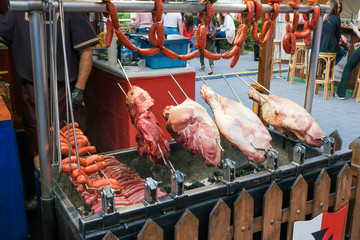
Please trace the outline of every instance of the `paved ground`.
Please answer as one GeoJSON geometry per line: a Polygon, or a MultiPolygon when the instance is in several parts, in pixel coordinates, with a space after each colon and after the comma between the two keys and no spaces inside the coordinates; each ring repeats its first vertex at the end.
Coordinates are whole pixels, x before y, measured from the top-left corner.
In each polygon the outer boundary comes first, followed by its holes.
{"type": "MultiPolygon", "coordinates": [[[[319,94],[314,96],[312,108],[312,115],[327,135],[337,130],[343,140],[343,148],[348,148],[349,145],[355,138],[360,137],[360,102],[356,102],[354,98],[350,95],[346,96],[346,100],[340,100],[330,97],[326,100],[323,100],[323,88],[320,87],[319,94]]],[[[224,80],[216,74],[239,72],[244,73],[241,75],[252,75],[253,79],[257,79],[258,62],[254,60],[252,53],[246,53],[240,57],[240,60],[232,70],[229,66],[231,60],[223,60],[215,61],[214,73],[207,81],[210,87],[219,94],[235,100],[236,99],[224,80]]],[[[283,78],[279,78],[279,74],[275,71],[271,83],[270,91],[276,95],[287,98],[303,106],[305,101],[305,94],[306,88],[305,83],[295,82],[292,85],[283,78]]],[[[228,80],[243,103],[245,105],[252,109],[252,100],[248,99],[247,95],[248,87],[236,77],[228,77],[228,80]]],[[[210,108],[200,96],[200,88],[204,83],[201,81],[196,81],[196,101],[208,109],[208,112],[211,113],[210,108]]],[[[207,75],[209,67],[207,59],[205,61],[206,67],[205,72],[199,72],[200,64],[199,58],[191,60],[190,65],[196,68],[196,75],[207,75]]],[[[341,75],[341,70],[347,61],[345,59],[337,65],[336,72],[336,80],[340,81],[341,75]]],[[[281,77],[286,77],[288,71],[284,71],[281,77]]],[[[287,68],[287,65],[282,65],[282,68],[287,68]]]]}

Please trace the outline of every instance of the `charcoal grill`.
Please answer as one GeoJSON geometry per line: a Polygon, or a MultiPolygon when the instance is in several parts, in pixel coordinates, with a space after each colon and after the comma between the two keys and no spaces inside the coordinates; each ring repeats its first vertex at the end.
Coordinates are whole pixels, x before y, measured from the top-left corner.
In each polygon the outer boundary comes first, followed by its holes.
{"type": "MultiPolygon", "coordinates": [[[[94,214],[88,211],[88,208],[65,174],[59,174],[54,168],[54,191],[56,195],[56,205],[59,239],[101,239],[109,231],[121,239],[135,239],[148,218],[152,218],[164,231],[164,239],[173,239],[175,224],[186,209],[190,209],[198,218],[200,222],[199,229],[199,239],[207,239],[208,217],[211,210],[221,197],[230,207],[244,187],[251,194],[255,202],[255,215],[261,215],[262,197],[272,181],[276,180],[285,196],[298,175],[302,174],[310,187],[322,169],[325,168],[333,180],[333,182],[344,163],[350,163],[352,152],[348,150],[337,151],[332,154],[324,153],[322,149],[305,146],[277,132],[270,130],[273,140],[273,146],[279,153],[280,168],[273,170],[264,168],[256,172],[243,176],[236,177],[234,181],[223,181],[207,182],[202,186],[189,190],[185,190],[183,195],[174,196],[170,194],[151,204],[144,202],[121,208],[111,214],[94,214]],[[294,155],[303,153],[302,156],[293,161],[294,155]]],[[[222,174],[226,169],[214,168],[208,168],[196,157],[185,151],[176,143],[171,143],[171,159],[175,168],[186,174],[185,179],[185,185],[197,181],[201,182],[219,172],[222,174]],[[193,173],[190,168],[197,168],[193,173]]],[[[153,164],[138,155],[137,150],[133,148],[105,153],[114,156],[121,162],[126,164],[135,171],[139,172],[142,178],[150,177],[158,181],[163,181],[162,189],[170,193],[170,172],[167,167],[153,164]]],[[[225,150],[223,158],[232,160],[236,166],[243,166],[247,164],[245,156],[239,151],[224,143],[225,150]]],[[[285,204],[289,200],[285,199],[285,204]]]]}

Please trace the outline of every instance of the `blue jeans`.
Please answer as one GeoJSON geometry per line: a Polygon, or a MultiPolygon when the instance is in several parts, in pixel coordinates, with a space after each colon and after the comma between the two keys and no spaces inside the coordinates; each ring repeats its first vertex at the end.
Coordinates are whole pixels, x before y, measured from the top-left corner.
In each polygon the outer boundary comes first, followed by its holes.
{"type": "MultiPolygon", "coordinates": [[[[226,33],[225,31],[221,31],[216,33],[216,37],[221,38],[226,38],[226,33]]],[[[216,40],[215,43],[218,55],[220,52],[220,40],[216,40]]]]}
{"type": "Polygon", "coordinates": [[[348,82],[352,71],[355,67],[356,65],[360,63],[360,46],[351,56],[344,68],[343,71],[341,80],[339,85],[337,89],[337,92],[338,96],[343,97],[345,96],[346,91],[348,82]]]}
{"type": "Polygon", "coordinates": [[[149,29],[149,27],[142,27],[144,28],[139,28],[139,33],[148,33],[149,29]]]}
{"type": "Polygon", "coordinates": [[[164,34],[167,35],[175,34],[179,34],[178,28],[176,27],[164,27],[164,34]]]}

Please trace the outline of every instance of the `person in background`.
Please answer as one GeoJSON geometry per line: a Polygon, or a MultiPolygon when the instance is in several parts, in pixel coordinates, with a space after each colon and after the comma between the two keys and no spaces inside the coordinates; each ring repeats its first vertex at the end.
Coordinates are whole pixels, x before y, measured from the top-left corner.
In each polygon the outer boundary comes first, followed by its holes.
{"type": "MultiPolygon", "coordinates": [[[[195,27],[193,21],[193,15],[190,13],[186,13],[184,16],[184,23],[182,27],[183,29],[183,36],[190,38],[191,42],[191,45],[190,43],[188,53],[190,53],[193,46],[193,43],[192,38],[194,34],[195,27]]],[[[188,62],[189,64],[189,61],[188,62]]]]}
{"type": "MultiPolygon", "coordinates": [[[[12,45],[16,71],[23,80],[21,92],[23,103],[23,117],[24,127],[28,137],[31,154],[34,158],[34,163],[35,167],[39,166],[37,127],[35,105],[32,65],[29,24],[29,17],[27,12],[7,12],[5,16],[0,19],[0,41],[7,45],[12,45]]],[[[79,124],[84,132],[85,126],[83,96],[86,84],[92,68],[92,64],[93,60],[91,47],[99,42],[94,30],[91,25],[87,16],[85,13],[64,13],[65,29],[65,38],[69,77],[72,91],[71,95],[72,101],[72,106],[74,113],[75,119],[79,124]]],[[[57,25],[57,72],[60,126],[64,125],[64,120],[66,120],[66,107],[64,65],[64,60],[59,19],[57,25]]],[[[48,53],[50,43],[46,43],[48,53]]],[[[47,25],[45,31],[49,34],[47,25]]],[[[49,42],[49,35],[47,38],[49,42]]]]}
{"type": "MultiPolygon", "coordinates": [[[[233,19],[229,13],[225,13],[219,14],[218,12],[217,16],[220,26],[220,31],[216,33],[216,37],[221,38],[226,38],[227,42],[231,44],[232,44],[233,41],[235,37],[235,25],[233,19]]],[[[220,51],[220,40],[217,40],[216,43],[217,52],[219,55],[220,51]]]]}
{"type": "Polygon", "coordinates": [[[150,27],[153,23],[152,19],[152,15],[151,12],[145,12],[143,13],[138,13],[136,14],[136,18],[135,23],[138,28],[140,33],[148,33],[150,27]]]}
{"type": "MultiPolygon", "coordinates": [[[[343,71],[340,83],[334,96],[338,99],[344,100],[345,98],[346,91],[348,82],[352,71],[356,66],[356,65],[360,63],[360,50],[359,45],[360,47],[360,42],[354,43],[354,47],[357,48],[351,56],[344,68],[343,71]]],[[[360,31],[359,31],[357,26],[353,24],[351,24],[351,26],[353,30],[360,39],[360,31]]]]}
{"type": "MultiPolygon", "coordinates": [[[[207,27],[207,33],[206,44],[205,49],[212,53],[214,52],[215,46],[216,27],[214,23],[214,19],[212,19],[212,20],[208,26],[207,27]]],[[[205,68],[204,56],[201,51],[200,54],[200,60],[201,66],[199,70],[200,72],[204,72],[205,68]]],[[[209,75],[211,75],[213,73],[214,69],[214,64],[213,60],[209,59],[209,63],[210,67],[208,74],[209,75]]]]}
{"type": "Polygon", "coordinates": [[[183,35],[182,20],[182,18],[181,13],[163,13],[163,21],[164,31],[165,35],[178,34],[183,35]]]}

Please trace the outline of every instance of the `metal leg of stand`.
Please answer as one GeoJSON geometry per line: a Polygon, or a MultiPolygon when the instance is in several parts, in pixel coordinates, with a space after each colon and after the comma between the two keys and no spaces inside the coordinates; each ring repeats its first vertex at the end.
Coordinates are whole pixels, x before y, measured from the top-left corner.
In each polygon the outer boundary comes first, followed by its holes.
{"type": "Polygon", "coordinates": [[[48,93],[46,65],[46,61],[45,42],[46,38],[44,28],[43,14],[39,11],[33,11],[28,15],[30,16],[29,21],[30,34],[32,58],[33,68],[33,77],[35,92],[35,105],[37,121],[38,144],[40,160],[40,172],[42,197],[41,198],[43,228],[43,235],[44,239],[56,239],[55,230],[55,219],[54,194],[52,184],[52,180],[51,161],[49,161],[49,118],[48,120],[49,112],[48,93]]]}

